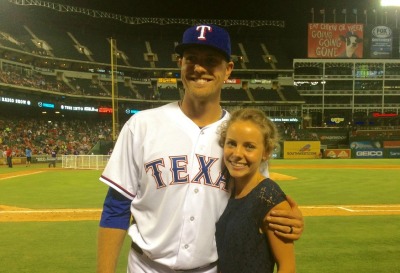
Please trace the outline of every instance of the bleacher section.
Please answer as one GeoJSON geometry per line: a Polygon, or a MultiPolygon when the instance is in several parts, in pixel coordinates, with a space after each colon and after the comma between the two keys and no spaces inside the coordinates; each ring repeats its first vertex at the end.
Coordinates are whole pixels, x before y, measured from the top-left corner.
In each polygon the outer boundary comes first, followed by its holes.
{"type": "Polygon", "coordinates": [[[268,50],[268,53],[273,56],[274,56],[277,62],[275,64],[277,68],[284,69],[290,69],[292,68],[292,64],[288,57],[288,56],[284,51],[281,42],[276,39],[268,39],[268,40],[264,42],[264,44],[268,50]]]}
{"type": "Polygon", "coordinates": [[[269,99],[267,95],[267,90],[265,88],[259,87],[257,88],[251,88],[250,91],[252,95],[254,100],[257,101],[268,101],[269,99]]]}
{"type": "MultiPolygon", "coordinates": [[[[176,35],[165,35],[164,31],[154,26],[152,31],[150,27],[138,35],[136,30],[132,30],[127,26],[107,21],[88,18],[74,14],[70,15],[65,19],[67,15],[49,10],[36,8],[37,14],[33,14],[29,10],[21,8],[21,17],[26,15],[27,21],[17,17],[14,21],[7,20],[6,16],[0,16],[0,34],[0,45],[13,48],[35,54],[48,55],[49,52],[58,58],[105,63],[110,63],[110,46],[109,39],[114,38],[117,42],[117,48],[121,54],[118,60],[119,64],[135,67],[152,68],[151,59],[152,53],[155,57],[154,67],[159,68],[177,68],[176,61],[172,59],[175,43],[180,41],[175,31],[168,30],[176,35]],[[43,44],[35,43],[32,39],[36,41],[43,41],[43,44]],[[146,60],[147,56],[150,55],[150,60],[146,60]],[[46,52],[48,46],[50,47],[50,51],[46,52]],[[56,22],[49,25],[49,21],[56,22]],[[12,37],[9,41],[6,37],[12,37]],[[16,43],[10,42],[15,39],[16,43]],[[41,18],[36,20],[33,18],[41,18]]],[[[274,69],[269,62],[265,60],[265,55],[274,55],[277,60],[276,67],[290,69],[291,65],[287,61],[280,46],[273,40],[242,40],[234,35],[232,30],[232,54],[236,56],[246,56],[245,69],[274,69]]]]}
{"type": "Polygon", "coordinates": [[[280,89],[280,91],[285,99],[285,101],[295,101],[304,102],[304,100],[299,93],[295,87],[291,86],[281,86],[280,89]]]}
{"type": "Polygon", "coordinates": [[[135,93],[126,83],[122,82],[118,82],[117,89],[118,87],[118,94],[120,98],[136,98],[136,94],[135,93]]]}
{"type": "Polygon", "coordinates": [[[149,83],[137,83],[137,82],[133,84],[133,89],[137,91],[141,98],[145,100],[150,100],[154,99],[154,94],[152,85],[149,83]]]}
{"type": "Polygon", "coordinates": [[[91,79],[71,78],[73,79],[69,79],[69,82],[74,85],[75,89],[76,89],[77,93],[86,96],[104,96],[107,94],[99,87],[100,86],[91,79]]]}
{"type": "Polygon", "coordinates": [[[163,88],[159,87],[158,89],[159,95],[159,99],[162,100],[174,101],[181,100],[181,96],[178,89],[177,88],[169,87],[163,88]]]}
{"type": "Polygon", "coordinates": [[[224,101],[236,102],[241,101],[250,101],[250,99],[245,90],[241,88],[240,89],[228,88],[223,88],[221,92],[221,100],[224,101]]]}
{"type": "Polygon", "coordinates": [[[248,58],[247,69],[271,69],[271,66],[263,60],[262,56],[266,54],[262,50],[261,44],[257,41],[247,41],[241,43],[243,47],[248,58]]]}
{"type": "Polygon", "coordinates": [[[251,92],[255,101],[268,101],[272,102],[273,101],[275,102],[282,101],[281,97],[279,95],[277,90],[275,89],[268,89],[260,87],[261,88],[250,89],[251,92]]]}
{"type": "MultiPolygon", "coordinates": [[[[110,38],[115,39],[116,43],[118,82],[118,94],[122,104],[131,103],[135,109],[158,106],[166,101],[181,100],[183,93],[182,84],[179,78],[179,70],[174,49],[175,45],[180,42],[182,30],[186,29],[187,25],[163,25],[147,24],[139,26],[126,24],[108,19],[96,18],[72,12],[59,12],[41,7],[25,7],[12,6],[20,11],[20,17],[8,22],[5,16],[0,16],[0,31],[13,36],[17,42],[14,43],[0,35],[0,57],[3,61],[2,68],[7,67],[9,62],[14,62],[21,52],[14,54],[5,47],[12,47],[28,54],[22,54],[26,59],[19,60],[24,67],[18,69],[19,77],[29,79],[24,84],[30,88],[42,89],[49,97],[54,95],[73,100],[91,100],[106,105],[112,95],[110,38]],[[159,86],[158,78],[177,78],[171,86],[159,86]],[[44,79],[45,84],[31,85],[30,73],[44,79]],[[33,42],[33,38],[42,43],[41,46],[33,42]],[[59,96],[60,92],[67,96],[59,96]]],[[[270,82],[284,75],[275,68],[283,67],[286,62],[279,60],[280,56],[285,57],[277,39],[268,39],[268,32],[255,30],[253,27],[231,26],[229,30],[232,37],[232,56],[245,58],[241,60],[235,59],[235,68],[230,78],[239,80],[233,84],[226,84],[221,92],[221,100],[223,105],[233,106],[238,104],[247,105],[299,104],[297,89],[289,90],[286,95],[284,90],[272,90],[270,82]],[[254,90],[249,86],[260,86],[260,90],[254,90]],[[254,37],[249,38],[247,34],[254,31],[254,37]],[[265,56],[275,57],[268,61],[265,56]],[[251,83],[253,79],[257,79],[255,84],[251,83]]],[[[285,69],[291,69],[289,63],[285,69]]],[[[10,66],[20,66],[14,63],[10,66]]]]}
{"type": "Polygon", "coordinates": [[[174,45],[172,40],[163,40],[161,41],[157,40],[148,41],[151,46],[153,54],[157,54],[158,60],[156,63],[156,67],[161,68],[176,68],[177,66],[177,60],[173,60],[172,56],[174,55],[174,50],[173,52],[174,45]]]}

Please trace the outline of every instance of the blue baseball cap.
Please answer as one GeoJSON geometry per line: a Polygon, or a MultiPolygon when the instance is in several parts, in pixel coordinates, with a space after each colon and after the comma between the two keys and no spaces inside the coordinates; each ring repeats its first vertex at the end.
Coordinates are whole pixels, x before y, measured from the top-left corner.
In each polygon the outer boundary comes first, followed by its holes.
{"type": "Polygon", "coordinates": [[[182,56],[184,51],[189,47],[198,46],[204,46],[209,47],[215,49],[225,56],[226,60],[230,62],[231,56],[231,46],[230,37],[227,31],[224,29],[215,25],[197,25],[189,28],[183,33],[182,43],[175,47],[175,52],[182,56]]]}

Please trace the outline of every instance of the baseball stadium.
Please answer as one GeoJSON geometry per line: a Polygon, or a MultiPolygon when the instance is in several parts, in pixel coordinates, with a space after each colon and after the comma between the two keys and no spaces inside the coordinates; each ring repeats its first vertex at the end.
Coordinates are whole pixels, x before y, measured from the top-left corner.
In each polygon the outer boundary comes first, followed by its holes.
{"type": "MultiPolygon", "coordinates": [[[[299,273],[374,272],[391,273],[400,271],[400,47],[398,17],[399,4],[389,1],[330,1],[257,1],[251,6],[240,0],[227,9],[226,3],[210,2],[211,7],[222,12],[193,9],[194,3],[158,3],[154,0],[132,6],[132,1],[122,1],[119,5],[106,0],[102,4],[86,1],[0,0],[0,155],[0,273],[28,272],[33,273],[95,272],[97,235],[104,198],[108,188],[99,178],[110,157],[122,126],[134,115],[141,111],[158,107],[183,98],[184,89],[178,64],[179,55],[173,50],[181,41],[183,32],[189,25],[214,24],[224,27],[231,34],[233,71],[221,91],[221,106],[228,111],[249,107],[262,109],[279,129],[280,142],[268,164],[270,177],[298,203],[304,217],[305,227],[301,238],[295,242],[296,268],[299,273]],[[191,12],[172,12],[176,5],[191,12]]],[[[131,246],[127,236],[118,263],[117,272],[126,272],[127,254],[131,246]]]]}

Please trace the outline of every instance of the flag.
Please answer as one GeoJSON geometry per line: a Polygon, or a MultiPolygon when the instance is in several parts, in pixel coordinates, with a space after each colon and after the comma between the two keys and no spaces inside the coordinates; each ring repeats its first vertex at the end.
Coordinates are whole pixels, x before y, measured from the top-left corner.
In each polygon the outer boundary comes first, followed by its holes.
{"type": "Polygon", "coordinates": [[[347,11],[347,9],[342,9],[342,14],[344,14],[344,18],[345,24],[347,20],[346,21],[347,17],[346,19],[347,11]]]}
{"type": "Polygon", "coordinates": [[[332,14],[333,12],[333,22],[336,23],[336,9],[333,9],[332,14]]]}
{"type": "Polygon", "coordinates": [[[320,12],[320,13],[323,17],[323,23],[325,23],[325,9],[321,9],[320,12]]]}
{"type": "Polygon", "coordinates": [[[314,23],[314,8],[311,8],[312,19],[312,23],[314,23]]]}
{"type": "Polygon", "coordinates": [[[363,13],[364,13],[365,17],[365,23],[367,26],[368,23],[368,19],[367,10],[365,9],[363,13]]]}
{"type": "Polygon", "coordinates": [[[357,23],[357,13],[358,13],[357,9],[353,9],[353,13],[355,16],[355,23],[357,23]]]}

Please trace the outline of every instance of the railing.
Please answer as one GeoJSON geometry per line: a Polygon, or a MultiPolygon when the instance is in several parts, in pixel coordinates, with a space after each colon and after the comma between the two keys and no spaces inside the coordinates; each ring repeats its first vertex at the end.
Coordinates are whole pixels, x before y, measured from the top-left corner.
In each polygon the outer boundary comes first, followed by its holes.
{"type": "Polygon", "coordinates": [[[103,169],[106,165],[110,157],[109,155],[63,155],[62,158],[62,168],[83,169],[97,169],[95,170],[103,169]]]}

